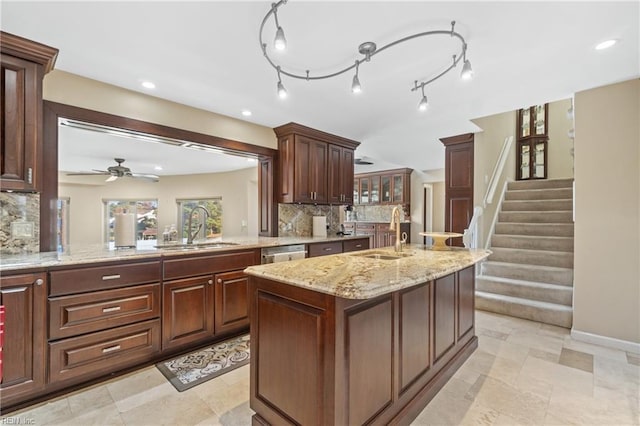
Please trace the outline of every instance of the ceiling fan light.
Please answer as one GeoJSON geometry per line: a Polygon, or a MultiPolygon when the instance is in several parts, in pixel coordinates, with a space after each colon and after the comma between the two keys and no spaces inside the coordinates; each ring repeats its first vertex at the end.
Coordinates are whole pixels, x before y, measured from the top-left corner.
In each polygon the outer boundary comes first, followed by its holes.
{"type": "Polygon", "coordinates": [[[426,95],[424,96],[423,96],[418,106],[419,111],[424,111],[427,109],[428,103],[426,95]]]}
{"type": "Polygon", "coordinates": [[[287,91],[281,81],[278,81],[277,86],[277,90],[278,96],[282,99],[286,98],[288,94],[287,91]]]}
{"type": "Polygon", "coordinates": [[[282,51],[286,49],[286,39],[284,33],[284,32],[281,26],[278,26],[276,33],[276,35],[274,41],[274,46],[276,50],[278,50],[282,51]]]}
{"type": "Polygon", "coordinates": [[[465,60],[463,66],[463,68],[461,74],[461,78],[465,80],[470,80],[473,76],[473,71],[469,60],[465,60]]]}
{"type": "Polygon", "coordinates": [[[596,45],[595,48],[597,50],[603,50],[608,48],[611,47],[617,43],[617,40],[613,39],[611,39],[602,42],[596,45]]]}

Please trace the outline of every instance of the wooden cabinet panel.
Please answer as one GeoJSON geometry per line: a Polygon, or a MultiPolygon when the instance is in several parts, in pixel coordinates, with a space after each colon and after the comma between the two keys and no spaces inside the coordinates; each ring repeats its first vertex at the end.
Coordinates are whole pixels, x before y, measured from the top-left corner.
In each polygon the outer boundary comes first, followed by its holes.
{"type": "Polygon", "coordinates": [[[331,242],[317,243],[309,244],[308,249],[309,257],[314,257],[342,253],[343,249],[342,246],[342,242],[336,241],[338,242],[331,242]]]}
{"type": "Polygon", "coordinates": [[[348,392],[349,400],[358,402],[349,406],[348,417],[348,424],[365,424],[388,405],[390,405],[393,398],[393,391],[392,387],[394,370],[393,361],[394,348],[393,335],[393,311],[391,295],[387,295],[370,302],[359,305],[355,308],[345,312],[346,328],[345,335],[347,340],[346,344],[348,379],[348,392]],[[378,368],[372,369],[373,364],[378,368]]]}
{"type": "Polygon", "coordinates": [[[313,202],[322,203],[326,203],[328,199],[327,182],[327,166],[328,162],[327,143],[302,136],[296,135],[294,139],[294,178],[293,182],[294,186],[294,202],[309,203],[313,202]]]}
{"type": "Polygon", "coordinates": [[[259,236],[277,236],[277,212],[276,201],[274,197],[274,186],[275,182],[274,159],[270,157],[265,159],[261,159],[259,164],[258,183],[260,211],[259,214],[259,236]]]}
{"type": "Polygon", "coordinates": [[[189,277],[206,274],[242,269],[260,263],[260,256],[259,251],[252,250],[223,254],[189,257],[182,256],[175,258],[167,259],[163,261],[163,276],[165,280],[170,279],[189,277]]]}
{"type": "Polygon", "coordinates": [[[2,31],[0,35],[0,93],[1,97],[0,120],[0,189],[5,190],[32,191],[40,191],[42,187],[41,167],[42,161],[42,80],[45,74],[52,70],[58,50],[2,31]]]}
{"type": "Polygon", "coordinates": [[[90,378],[100,376],[152,358],[160,350],[160,320],[156,319],[135,324],[57,341],[49,343],[50,381],[55,382],[66,380],[84,381],[90,378]]]}
{"type": "Polygon", "coordinates": [[[230,332],[248,327],[249,323],[248,312],[248,276],[241,271],[234,271],[215,275],[215,325],[214,329],[216,334],[230,332]]]}
{"type": "Polygon", "coordinates": [[[207,275],[198,277],[165,282],[163,284],[162,350],[198,341],[213,336],[214,330],[214,302],[213,275],[207,275]]]}
{"type": "Polygon", "coordinates": [[[431,363],[430,354],[430,292],[431,286],[429,282],[400,292],[399,308],[401,323],[401,327],[399,335],[400,358],[399,371],[401,392],[417,380],[428,371],[431,363]]]}
{"type": "Polygon", "coordinates": [[[102,330],[113,327],[156,318],[160,316],[160,284],[151,284],[77,295],[57,297],[49,300],[50,319],[49,324],[49,339],[57,339],[102,330]]]}
{"type": "Polygon", "coordinates": [[[475,268],[472,266],[458,272],[458,339],[460,339],[466,334],[474,330],[475,294],[475,268]]]}
{"type": "Polygon", "coordinates": [[[328,164],[328,188],[329,192],[328,199],[329,203],[353,204],[353,194],[352,190],[353,186],[354,154],[354,150],[330,144],[328,146],[329,157],[328,164]]]}
{"type": "Polygon", "coordinates": [[[436,361],[444,355],[448,350],[454,346],[456,339],[455,321],[456,305],[455,291],[456,285],[456,275],[452,274],[435,280],[434,285],[435,297],[434,314],[434,320],[437,327],[434,332],[435,336],[434,357],[436,361]]]}
{"type": "Polygon", "coordinates": [[[350,252],[369,249],[370,248],[369,243],[369,238],[359,239],[347,240],[343,241],[343,252],[350,252]]]}
{"type": "Polygon", "coordinates": [[[0,399],[1,405],[6,406],[10,405],[26,395],[43,388],[45,384],[46,318],[46,299],[47,287],[45,272],[12,276],[0,276],[0,304],[5,307],[4,341],[3,352],[3,378],[0,387],[0,399]]]}
{"type": "Polygon", "coordinates": [[[156,282],[160,281],[160,261],[151,261],[126,264],[116,262],[103,266],[50,271],[50,278],[51,296],[92,292],[98,290],[102,290],[152,282],[156,282]]]}

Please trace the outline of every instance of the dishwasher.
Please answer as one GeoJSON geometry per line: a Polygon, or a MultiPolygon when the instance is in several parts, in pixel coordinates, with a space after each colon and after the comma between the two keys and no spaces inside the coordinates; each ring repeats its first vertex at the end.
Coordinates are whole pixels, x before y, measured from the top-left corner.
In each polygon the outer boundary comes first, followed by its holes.
{"type": "Polygon", "coordinates": [[[264,264],[282,262],[306,258],[305,244],[296,244],[294,245],[289,245],[274,247],[269,247],[261,249],[261,263],[264,264]]]}

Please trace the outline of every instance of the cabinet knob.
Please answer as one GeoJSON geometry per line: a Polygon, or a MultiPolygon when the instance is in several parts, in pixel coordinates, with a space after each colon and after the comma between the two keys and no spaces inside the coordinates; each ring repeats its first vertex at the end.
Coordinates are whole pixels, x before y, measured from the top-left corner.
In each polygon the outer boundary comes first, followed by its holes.
{"type": "Polygon", "coordinates": [[[213,280],[208,280],[208,284],[211,285],[213,284],[213,280]]]}
{"type": "Polygon", "coordinates": [[[44,280],[39,278],[39,279],[36,280],[35,283],[37,286],[41,286],[44,282],[44,280]]]}
{"type": "Polygon", "coordinates": [[[222,284],[223,282],[224,281],[220,278],[218,278],[217,281],[218,284],[222,284]]]}

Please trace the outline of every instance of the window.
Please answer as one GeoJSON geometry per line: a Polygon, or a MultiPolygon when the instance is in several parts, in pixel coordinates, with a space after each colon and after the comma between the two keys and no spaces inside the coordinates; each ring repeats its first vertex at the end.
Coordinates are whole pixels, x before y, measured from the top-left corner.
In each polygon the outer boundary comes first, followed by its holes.
{"type": "Polygon", "coordinates": [[[178,205],[178,229],[182,231],[182,239],[189,239],[189,233],[193,234],[193,240],[199,240],[222,237],[222,197],[210,197],[212,198],[192,199],[180,199],[176,200],[178,205]],[[207,213],[206,224],[202,225],[202,219],[205,214],[202,208],[206,209],[207,213]],[[192,215],[191,224],[191,230],[188,229],[190,215],[192,215]]]}
{"type": "Polygon", "coordinates": [[[120,212],[134,213],[136,220],[136,225],[135,230],[136,234],[137,246],[154,246],[157,242],[157,215],[158,203],[157,199],[151,199],[149,200],[103,200],[105,216],[105,240],[108,244],[110,249],[114,247],[114,233],[115,213],[120,212]]]}

